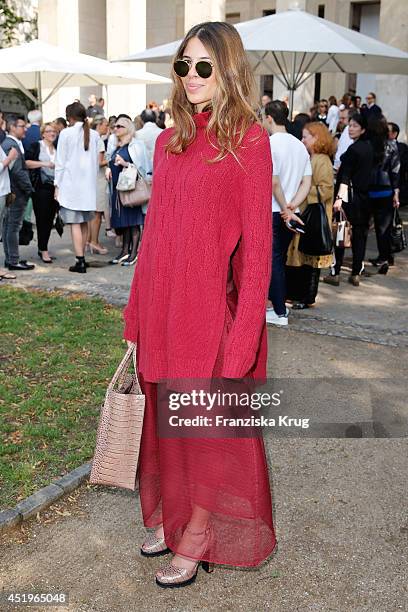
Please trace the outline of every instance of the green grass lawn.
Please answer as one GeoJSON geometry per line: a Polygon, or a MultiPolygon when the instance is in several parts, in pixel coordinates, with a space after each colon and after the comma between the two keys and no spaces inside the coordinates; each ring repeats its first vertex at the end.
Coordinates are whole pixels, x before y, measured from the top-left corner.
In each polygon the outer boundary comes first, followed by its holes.
{"type": "Polygon", "coordinates": [[[92,458],[100,408],[108,384],[126,348],[122,335],[122,318],[120,309],[109,306],[99,299],[89,299],[82,295],[62,296],[55,292],[28,291],[6,287],[0,287],[0,509],[12,506],[20,500],[51,481],[92,458]]]}

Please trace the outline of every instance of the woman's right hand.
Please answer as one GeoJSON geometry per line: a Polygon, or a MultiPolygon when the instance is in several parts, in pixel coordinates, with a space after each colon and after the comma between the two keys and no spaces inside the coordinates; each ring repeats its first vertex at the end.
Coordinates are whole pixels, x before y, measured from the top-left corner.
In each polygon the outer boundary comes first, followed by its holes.
{"type": "Polygon", "coordinates": [[[333,211],[335,212],[339,212],[342,208],[342,200],[341,198],[337,198],[334,203],[333,206],[333,211]]]}
{"type": "Polygon", "coordinates": [[[110,167],[107,167],[105,170],[105,178],[107,181],[111,181],[112,179],[112,173],[110,167]]]}

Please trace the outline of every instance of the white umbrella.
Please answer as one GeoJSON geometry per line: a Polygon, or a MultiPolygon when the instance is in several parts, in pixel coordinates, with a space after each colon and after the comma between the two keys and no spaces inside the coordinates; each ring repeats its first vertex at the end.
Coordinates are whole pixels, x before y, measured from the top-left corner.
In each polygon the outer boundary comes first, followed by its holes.
{"type": "Polygon", "coordinates": [[[170,83],[168,78],[131,68],[126,64],[114,63],[88,55],[69,51],[60,47],[54,46],[39,40],[34,40],[25,44],[0,50],[0,88],[17,88],[24,92],[39,108],[63,86],[79,86],[125,84],[155,84],[170,83]],[[42,93],[43,88],[50,89],[50,93],[43,100],[42,93]],[[29,89],[37,89],[37,97],[32,93],[29,89]]]}
{"type": "MultiPolygon", "coordinates": [[[[316,72],[368,73],[389,74],[408,74],[408,54],[400,50],[369,37],[306,12],[292,9],[287,11],[234,25],[240,34],[255,74],[273,74],[290,92],[289,106],[292,111],[294,91],[316,72]]],[[[130,56],[120,61],[169,62],[180,44],[181,40],[161,45],[130,56]]]]}

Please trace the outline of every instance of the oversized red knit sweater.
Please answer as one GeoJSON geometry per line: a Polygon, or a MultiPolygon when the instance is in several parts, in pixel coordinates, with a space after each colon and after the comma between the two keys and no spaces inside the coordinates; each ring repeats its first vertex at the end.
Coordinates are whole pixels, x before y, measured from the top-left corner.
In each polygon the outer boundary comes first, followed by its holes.
{"type": "Polygon", "coordinates": [[[235,251],[231,263],[238,297],[235,316],[225,348],[222,377],[239,378],[252,372],[256,378],[265,376],[267,348],[266,343],[265,309],[271,269],[271,228],[272,164],[268,135],[256,124],[249,129],[237,154],[240,163],[230,154],[220,162],[207,163],[217,154],[206,133],[209,111],[193,116],[197,131],[195,139],[182,154],[167,154],[164,148],[172,132],[168,128],[159,137],[155,147],[152,194],[147,214],[142,242],[127,306],[124,311],[125,325],[124,338],[139,343],[139,370],[147,381],[155,382],[168,378],[211,378],[225,321],[227,276],[231,254],[235,251]]]}

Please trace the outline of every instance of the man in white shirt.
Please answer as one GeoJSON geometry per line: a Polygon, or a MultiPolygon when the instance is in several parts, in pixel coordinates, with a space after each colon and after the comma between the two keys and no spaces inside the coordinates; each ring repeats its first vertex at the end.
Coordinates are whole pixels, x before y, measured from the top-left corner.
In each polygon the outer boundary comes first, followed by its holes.
{"type": "MultiPolygon", "coordinates": [[[[154,110],[146,108],[148,109],[143,110],[140,116],[144,124],[142,128],[136,131],[135,135],[136,139],[143,141],[145,145],[150,167],[150,170],[148,178],[151,182],[152,178],[151,173],[152,173],[154,152],[156,141],[158,137],[164,130],[157,125],[157,116],[154,110]]],[[[147,214],[148,203],[145,203],[142,208],[142,213],[147,214]]]]}
{"type": "Polygon", "coordinates": [[[266,322],[281,325],[288,325],[288,311],[285,304],[286,294],[285,265],[289,246],[293,236],[293,231],[288,228],[287,223],[291,221],[301,222],[295,213],[299,211],[299,206],[306,198],[310,190],[312,171],[308,152],[302,142],[287,132],[285,127],[288,116],[287,106],[282,101],[274,100],[265,106],[266,126],[271,135],[270,140],[273,168],[273,196],[272,200],[273,226],[272,259],[272,272],[268,298],[268,306],[266,316],[266,322]]]}
{"type": "Polygon", "coordinates": [[[150,163],[153,164],[153,159],[155,144],[158,137],[163,131],[156,123],[157,119],[156,113],[150,109],[144,109],[140,116],[144,124],[142,128],[136,131],[135,136],[138,140],[142,140],[146,146],[147,154],[150,163]]]}
{"type": "Polygon", "coordinates": [[[345,126],[338,142],[337,150],[335,155],[334,164],[335,171],[339,169],[341,161],[340,160],[341,155],[343,154],[354,141],[350,138],[348,125],[349,117],[350,112],[348,108],[342,107],[344,108],[340,108],[340,123],[345,126]]]}

